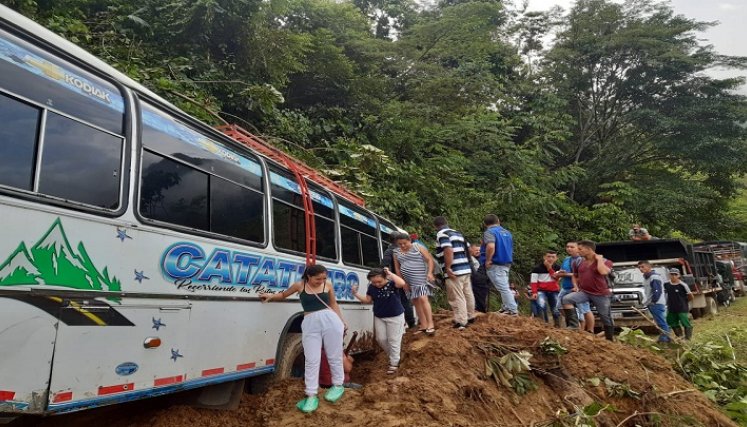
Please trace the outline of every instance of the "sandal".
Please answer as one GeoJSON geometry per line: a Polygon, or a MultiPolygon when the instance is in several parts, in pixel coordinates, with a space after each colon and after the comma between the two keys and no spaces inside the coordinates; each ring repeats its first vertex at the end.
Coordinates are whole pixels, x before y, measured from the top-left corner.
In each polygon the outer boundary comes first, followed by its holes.
{"type": "Polygon", "coordinates": [[[387,369],[387,374],[396,374],[398,367],[396,366],[389,366],[388,371],[387,369]]]}
{"type": "Polygon", "coordinates": [[[425,329],[424,332],[425,334],[431,336],[435,335],[435,328],[427,328],[429,329],[425,329]]]}
{"type": "Polygon", "coordinates": [[[413,332],[414,335],[418,334],[427,333],[427,329],[417,329],[417,330],[413,332]]]}

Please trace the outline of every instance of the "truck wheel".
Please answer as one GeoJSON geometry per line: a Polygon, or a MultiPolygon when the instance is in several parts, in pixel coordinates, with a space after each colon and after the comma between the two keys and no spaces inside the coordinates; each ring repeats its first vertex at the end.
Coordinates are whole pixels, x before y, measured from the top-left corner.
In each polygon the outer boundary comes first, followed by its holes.
{"type": "Polygon", "coordinates": [[[718,305],[715,298],[711,297],[709,297],[708,296],[705,310],[707,315],[712,316],[714,316],[718,314],[718,305]]]}
{"type": "Polygon", "coordinates": [[[276,362],[275,373],[275,378],[280,379],[295,377],[304,377],[305,358],[304,358],[302,342],[300,333],[289,333],[285,338],[279,354],[279,358],[276,362]]]}

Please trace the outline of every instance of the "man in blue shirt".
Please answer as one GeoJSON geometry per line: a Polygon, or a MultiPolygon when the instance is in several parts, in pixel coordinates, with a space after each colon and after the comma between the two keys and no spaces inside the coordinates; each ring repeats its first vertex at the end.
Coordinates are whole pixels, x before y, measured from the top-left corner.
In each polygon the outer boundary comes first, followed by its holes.
{"type": "Polygon", "coordinates": [[[480,253],[480,261],[486,268],[488,276],[494,287],[498,290],[501,295],[502,303],[502,309],[498,312],[514,316],[518,315],[518,306],[509,284],[509,273],[510,267],[513,261],[513,241],[511,233],[500,225],[500,220],[495,214],[489,214],[485,216],[483,223],[486,229],[483,235],[483,241],[480,253]]]}
{"type": "MultiPolygon", "coordinates": [[[[558,278],[562,278],[560,282],[560,292],[557,301],[557,309],[562,312],[562,300],[564,296],[573,292],[574,285],[572,281],[573,271],[573,262],[578,263],[581,258],[578,252],[578,247],[576,241],[568,241],[565,247],[566,252],[569,256],[566,257],[562,263],[561,270],[556,273],[558,278]]],[[[588,331],[593,333],[594,329],[594,316],[591,311],[589,302],[578,303],[576,307],[577,316],[579,320],[579,329],[588,331]]]]}

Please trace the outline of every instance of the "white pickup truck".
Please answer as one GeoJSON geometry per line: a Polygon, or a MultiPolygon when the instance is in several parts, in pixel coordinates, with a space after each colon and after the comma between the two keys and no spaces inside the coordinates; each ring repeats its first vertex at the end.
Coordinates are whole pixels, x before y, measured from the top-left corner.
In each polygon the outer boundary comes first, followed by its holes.
{"type": "Polygon", "coordinates": [[[638,261],[645,260],[649,261],[665,283],[669,279],[668,269],[677,267],[681,272],[683,281],[688,284],[694,295],[694,299],[691,303],[691,312],[694,318],[707,314],[716,314],[718,309],[715,296],[720,290],[714,256],[710,251],[693,250],[692,245],[685,241],[672,239],[659,239],[646,241],[629,241],[598,243],[597,252],[613,262],[613,291],[612,314],[616,326],[639,327],[647,327],[652,326],[634,308],[645,312],[644,302],[650,290],[644,286],[644,277],[637,267],[638,261]]]}

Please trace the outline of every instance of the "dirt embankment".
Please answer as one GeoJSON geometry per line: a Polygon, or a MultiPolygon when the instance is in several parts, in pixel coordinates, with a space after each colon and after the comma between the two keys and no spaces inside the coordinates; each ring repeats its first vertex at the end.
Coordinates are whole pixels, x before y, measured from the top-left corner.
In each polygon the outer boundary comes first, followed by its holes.
{"type": "Polygon", "coordinates": [[[321,401],[319,410],[313,414],[302,414],[293,406],[304,395],[301,379],[286,380],[271,387],[265,394],[257,396],[245,395],[239,410],[220,412],[177,406],[166,409],[136,414],[115,421],[107,420],[108,427],[259,426],[340,426],[347,425],[385,427],[404,426],[569,426],[581,421],[583,408],[607,406],[607,410],[588,420],[600,426],[637,425],[676,426],[736,426],[689,383],[676,374],[665,360],[649,352],[577,332],[555,329],[528,318],[510,318],[493,314],[482,317],[466,331],[451,330],[447,314],[438,315],[440,328],[435,337],[407,334],[405,338],[404,357],[397,376],[386,375],[387,359],[381,352],[357,364],[352,379],[365,385],[362,390],[347,390],[342,400],[335,406],[321,401]],[[530,378],[538,388],[520,397],[511,389],[496,383],[486,372],[484,344],[532,352],[530,378]],[[539,345],[547,337],[567,348],[568,352],[560,356],[544,354],[539,345]]]}

